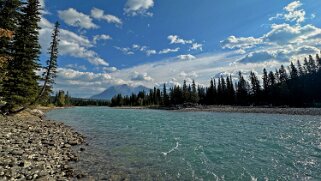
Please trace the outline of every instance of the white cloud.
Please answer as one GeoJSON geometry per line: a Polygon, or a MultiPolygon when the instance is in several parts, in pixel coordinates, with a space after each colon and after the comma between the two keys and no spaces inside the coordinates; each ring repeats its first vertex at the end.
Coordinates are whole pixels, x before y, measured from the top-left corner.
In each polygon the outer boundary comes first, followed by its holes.
{"type": "Polygon", "coordinates": [[[67,24],[71,26],[83,28],[88,29],[93,29],[98,28],[98,26],[92,22],[92,18],[89,16],[78,11],[72,8],[69,8],[69,9],[61,11],[58,11],[58,16],[67,24]]]}
{"type": "Polygon", "coordinates": [[[113,38],[109,35],[105,34],[100,34],[102,35],[95,35],[93,38],[93,43],[95,44],[98,42],[96,41],[103,40],[110,40],[113,38]]]}
{"type": "Polygon", "coordinates": [[[159,54],[165,54],[177,52],[181,49],[179,48],[172,49],[166,48],[168,49],[164,49],[160,51],[159,50],[159,54]]]}
{"type": "Polygon", "coordinates": [[[227,38],[227,39],[220,42],[222,47],[222,48],[235,49],[235,48],[242,49],[252,48],[254,46],[260,43],[262,43],[262,39],[261,38],[247,37],[239,37],[231,36],[227,38]]]}
{"type": "Polygon", "coordinates": [[[131,49],[127,47],[125,48],[123,48],[115,46],[114,48],[115,48],[123,53],[123,54],[128,55],[133,55],[134,53],[135,52],[131,51],[131,49]]]}
{"type": "Polygon", "coordinates": [[[86,66],[82,65],[74,64],[69,64],[64,67],[76,70],[81,70],[86,71],[87,70],[86,66]]]}
{"type": "Polygon", "coordinates": [[[191,40],[185,40],[181,38],[180,39],[178,35],[170,35],[166,38],[168,38],[169,41],[170,39],[170,44],[191,44],[194,42],[191,40]]]}
{"type": "Polygon", "coordinates": [[[142,15],[147,16],[152,16],[154,15],[150,12],[147,11],[154,6],[154,0],[127,0],[124,10],[125,14],[132,16],[142,15]]]}
{"type": "MultiPolygon", "coordinates": [[[[67,55],[78,58],[82,58],[87,60],[92,64],[97,66],[101,65],[104,66],[108,66],[108,63],[97,54],[97,53],[89,49],[93,46],[90,40],[86,37],[79,35],[68,30],[62,29],[60,29],[60,34],[59,53],[62,55],[67,55]]],[[[40,22],[39,25],[41,28],[39,31],[39,38],[42,49],[42,52],[47,52],[47,50],[49,46],[50,39],[53,28],[53,24],[43,17],[42,17],[40,22]]]]}
{"type": "Polygon", "coordinates": [[[133,81],[151,81],[153,80],[150,76],[149,77],[147,73],[139,73],[135,71],[132,75],[130,79],[133,81]]]}
{"type": "Polygon", "coordinates": [[[68,55],[79,58],[84,58],[88,60],[91,64],[98,66],[100,65],[107,66],[109,65],[105,60],[99,57],[97,53],[93,51],[86,48],[87,47],[82,47],[78,44],[64,39],[63,38],[60,42],[59,46],[61,50],[62,51],[60,51],[62,55],[68,55]]]}
{"type": "Polygon", "coordinates": [[[45,0],[39,0],[40,8],[41,8],[40,12],[42,15],[51,14],[46,10],[45,1],[45,0]]]}
{"type": "Polygon", "coordinates": [[[156,50],[146,50],[146,52],[145,52],[147,56],[148,56],[152,55],[157,54],[156,50]]]}
{"type": "Polygon", "coordinates": [[[45,8],[45,0],[39,0],[40,8],[43,8],[41,9],[45,8]]]}
{"type": "Polygon", "coordinates": [[[306,18],[305,19],[306,12],[302,9],[297,9],[300,8],[303,4],[299,1],[295,1],[289,4],[285,7],[284,6],[285,13],[279,13],[275,16],[270,18],[269,20],[272,21],[278,19],[282,19],[286,21],[292,22],[296,22],[298,24],[304,22],[306,18]]]}
{"type": "Polygon", "coordinates": [[[203,45],[198,43],[193,43],[190,49],[191,50],[198,50],[203,51],[203,45]]]}
{"type": "Polygon", "coordinates": [[[284,10],[289,11],[287,12],[292,12],[296,10],[298,8],[302,6],[302,3],[299,1],[295,1],[289,4],[285,7],[284,6],[284,10]]]}
{"type": "MultiPolygon", "coordinates": [[[[244,63],[266,62],[271,61],[275,61],[284,62],[296,60],[301,58],[310,54],[314,54],[319,53],[319,49],[321,48],[321,29],[311,24],[303,25],[300,24],[304,18],[302,18],[291,16],[294,18],[286,18],[294,14],[305,10],[299,10],[297,9],[303,5],[299,1],[295,1],[284,8],[287,14],[281,14],[277,15],[278,19],[282,19],[286,21],[295,21],[297,24],[292,25],[288,23],[274,24],[270,26],[271,30],[267,33],[258,38],[250,37],[239,37],[231,36],[225,40],[221,41],[222,48],[227,49],[238,49],[238,55],[245,55],[239,59],[239,62],[244,63]]],[[[270,20],[276,19],[276,17],[272,17],[270,20]]]]}
{"type": "Polygon", "coordinates": [[[187,55],[180,55],[176,57],[180,60],[192,60],[196,58],[196,57],[190,54],[185,54],[187,55]]]}
{"type": "Polygon", "coordinates": [[[120,84],[124,82],[123,80],[115,79],[112,78],[110,74],[106,73],[81,72],[81,71],[65,68],[59,68],[58,70],[56,82],[54,89],[55,91],[62,90],[69,91],[72,96],[75,97],[89,97],[95,94],[102,92],[112,84],[120,84]]]}
{"type": "Polygon", "coordinates": [[[112,23],[116,25],[117,26],[121,26],[123,23],[121,19],[116,16],[108,14],[104,14],[104,11],[100,9],[96,8],[93,8],[91,11],[91,16],[96,19],[103,20],[107,21],[108,23],[112,23]]]}
{"type": "Polygon", "coordinates": [[[187,45],[191,45],[189,49],[189,51],[194,50],[198,50],[203,51],[203,44],[195,42],[193,41],[195,40],[186,40],[182,38],[181,38],[177,35],[170,35],[166,38],[170,41],[170,44],[178,44],[187,45]]]}
{"type": "Polygon", "coordinates": [[[137,44],[134,44],[130,47],[123,48],[119,47],[115,47],[116,49],[121,51],[122,52],[126,55],[131,55],[136,53],[134,52],[142,52],[148,56],[154,55],[157,54],[157,51],[152,49],[148,49],[150,48],[146,46],[142,46],[137,44]]]}
{"type": "Polygon", "coordinates": [[[118,70],[116,67],[104,67],[103,69],[106,73],[110,73],[114,72],[118,70]]]}

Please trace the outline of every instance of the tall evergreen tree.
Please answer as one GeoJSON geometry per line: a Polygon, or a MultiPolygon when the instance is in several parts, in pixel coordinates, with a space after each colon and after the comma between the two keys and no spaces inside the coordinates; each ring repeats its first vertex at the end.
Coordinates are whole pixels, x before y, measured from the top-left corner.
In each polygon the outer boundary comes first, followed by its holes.
{"type": "Polygon", "coordinates": [[[49,48],[49,52],[50,58],[49,58],[46,63],[48,64],[44,67],[45,72],[43,74],[43,78],[42,78],[44,82],[43,86],[35,102],[42,97],[48,97],[52,92],[53,84],[55,83],[54,80],[56,78],[57,68],[58,49],[59,41],[59,24],[57,21],[55,24],[55,27],[52,34],[52,41],[49,48]]]}
{"type": "Polygon", "coordinates": [[[276,69],[275,72],[274,76],[275,80],[275,83],[280,83],[281,82],[280,79],[280,75],[279,70],[276,69]]]}
{"type": "Polygon", "coordinates": [[[234,100],[235,93],[232,79],[231,74],[229,77],[228,75],[226,79],[227,89],[227,104],[233,104],[234,100]]]}
{"type": "Polygon", "coordinates": [[[297,60],[297,67],[299,75],[299,76],[303,76],[305,74],[304,69],[301,64],[299,60],[297,60]]]}
{"type": "Polygon", "coordinates": [[[311,69],[311,73],[316,73],[318,69],[317,65],[315,61],[312,56],[313,55],[309,55],[309,66],[311,69]]]}
{"type": "Polygon", "coordinates": [[[275,86],[276,83],[276,79],[273,72],[271,70],[268,75],[268,86],[271,87],[275,86]]]}
{"type": "Polygon", "coordinates": [[[282,64],[281,67],[279,70],[280,82],[286,82],[288,79],[288,75],[284,66],[282,64]]]}
{"type": "Polygon", "coordinates": [[[294,66],[293,62],[291,62],[290,67],[290,75],[291,79],[297,79],[299,77],[299,73],[297,68],[294,66]]]}
{"type": "Polygon", "coordinates": [[[264,91],[267,91],[268,89],[268,74],[266,69],[264,67],[263,72],[263,76],[262,77],[263,83],[263,87],[264,91]]]}
{"type": "Polygon", "coordinates": [[[319,55],[320,54],[316,54],[316,60],[318,68],[319,71],[321,67],[321,59],[319,55]]]}
{"type": "Polygon", "coordinates": [[[170,102],[169,101],[169,97],[167,93],[167,90],[165,82],[163,85],[163,105],[165,106],[169,106],[170,102]]]}
{"type": "Polygon", "coordinates": [[[251,71],[250,74],[251,89],[251,93],[254,100],[254,102],[257,102],[255,103],[259,102],[261,89],[260,83],[255,73],[251,71]]]}
{"type": "Polygon", "coordinates": [[[304,60],[304,72],[307,73],[311,73],[312,71],[311,67],[306,57],[304,60]]]}
{"type": "Polygon", "coordinates": [[[38,23],[40,20],[40,14],[39,10],[40,6],[38,0],[29,0],[27,5],[21,9],[22,14],[19,25],[15,33],[13,44],[14,44],[13,49],[14,53],[12,56],[13,60],[9,61],[8,68],[8,79],[4,83],[4,96],[7,103],[6,108],[11,111],[15,108],[26,105],[35,100],[39,90],[38,82],[39,78],[35,73],[39,66],[38,61],[40,50],[40,46],[38,40],[38,32],[39,28],[38,23]]]}
{"type": "Polygon", "coordinates": [[[194,79],[192,82],[191,100],[191,102],[194,103],[198,103],[199,101],[199,99],[196,86],[195,81],[194,79]]]}
{"type": "Polygon", "coordinates": [[[243,105],[247,104],[248,103],[247,99],[248,93],[247,87],[247,83],[243,76],[241,72],[239,72],[239,80],[237,84],[237,100],[238,104],[243,105]]]}
{"type": "Polygon", "coordinates": [[[12,61],[12,55],[13,49],[12,40],[14,33],[16,30],[18,26],[18,21],[20,18],[20,14],[19,10],[22,3],[18,0],[1,0],[0,3],[0,34],[3,34],[3,36],[0,36],[0,97],[2,97],[4,93],[3,92],[3,82],[6,78],[7,68],[9,61],[12,61]]]}
{"type": "Polygon", "coordinates": [[[182,90],[183,97],[182,97],[184,102],[187,102],[189,98],[189,94],[187,85],[186,80],[184,80],[182,90]]]}

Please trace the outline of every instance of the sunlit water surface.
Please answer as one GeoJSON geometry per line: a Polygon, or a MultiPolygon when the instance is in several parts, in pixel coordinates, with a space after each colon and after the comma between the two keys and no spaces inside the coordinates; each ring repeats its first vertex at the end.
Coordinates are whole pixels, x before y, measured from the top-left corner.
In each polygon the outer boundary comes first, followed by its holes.
{"type": "Polygon", "coordinates": [[[84,170],[98,179],[111,179],[115,180],[125,178],[132,180],[321,180],[321,117],[315,116],[302,116],[230,113],[184,112],[178,112],[151,110],[134,110],[88,107],[76,107],[72,108],[50,111],[47,115],[48,119],[59,120],[72,127],[87,137],[89,145],[81,155],[81,159],[75,166],[84,170]]]}

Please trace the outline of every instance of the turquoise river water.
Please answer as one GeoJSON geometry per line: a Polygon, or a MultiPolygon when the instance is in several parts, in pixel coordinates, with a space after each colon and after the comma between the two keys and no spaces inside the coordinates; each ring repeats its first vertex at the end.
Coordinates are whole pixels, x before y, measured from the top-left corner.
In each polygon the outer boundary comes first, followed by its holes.
{"type": "Polygon", "coordinates": [[[47,115],[48,119],[59,120],[70,126],[87,137],[88,146],[80,156],[80,161],[74,166],[86,171],[97,179],[102,180],[120,180],[124,178],[131,180],[321,180],[321,116],[299,116],[264,114],[222,113],[198,112],[182,112],[151,110],[133,110],[91,107],[76,107],[72,108],[50,111],[47,115]]]}

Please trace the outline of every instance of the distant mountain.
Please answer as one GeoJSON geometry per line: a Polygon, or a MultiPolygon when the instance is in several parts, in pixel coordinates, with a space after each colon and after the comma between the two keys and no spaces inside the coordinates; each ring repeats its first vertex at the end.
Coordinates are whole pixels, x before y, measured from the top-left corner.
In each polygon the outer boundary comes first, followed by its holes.
{"type": "Polygon", "coordinates": [[[144,90],[147,94],[149,92],[150,88],[149,88],[142,86],[133,87],[126,84],[122,84],[124,85],[117,85],[110,87],[101,93],[93,96],[92,95],[91,99],[100,100],[110,100],[116,95],[121,94],[124,96],[131,95],[132,93],[136,94],[139,92],[144,90]]]}

